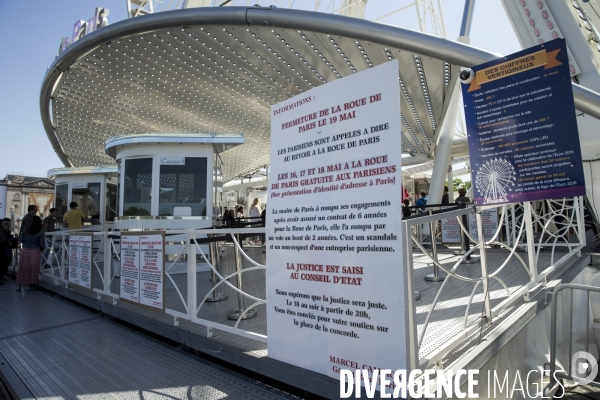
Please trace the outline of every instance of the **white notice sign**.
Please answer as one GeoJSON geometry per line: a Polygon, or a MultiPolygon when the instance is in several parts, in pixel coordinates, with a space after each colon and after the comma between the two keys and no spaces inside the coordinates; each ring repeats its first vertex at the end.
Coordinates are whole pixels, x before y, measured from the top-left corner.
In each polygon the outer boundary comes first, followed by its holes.
{"type": "Polygon", "coordinates": [[[160,232],[159,234],[145,235],[140,235],[140,303],[154,308],[163,309],[164,307],[163,298],[164,278],[164,243],[163,236],[160,232]]]}
{"type": "MultiPolygon", "coordinates": [[[[498,216],[497,209],[489,209],[481,212],[484,231],[485,240],[488,241],[493,238],[498,228],[498,216]]],[[[474,239],[478,240],[478,234],[476,218],[475,214],[469,214],[469,230],[471,235],[474,239]]]]}
{"type": "Polygon", "coordinates": [[[267,309],[269,357],[337,378],[341,369],[406,369],[405,297],[402,256],[401,213],[401,143],[400,94],[398,82],[398,63],[395,61],[331,82],[273,106],[271,110],[271,174],[267,215],[267,309]]]}
{"type": "Polygon", "coordinates": [[[139,267],[140,263],[139,250],[139,244],[140,238],[139,234],[122,234],[120,242],[121,244],[121,265],[120,288],[120,298],[134,302],[139,302],[139,267]]]}
{"type": "Polygon", "coordinates": [[[78,284],[86,288],[91,289],[92,287],[92,256],[93,234],[85,234],[83,233],[79,235],[78,258],[78,284]]]}
{"type": "Polygon", "coordinates": [[[79,250],[79,235],[69,235],[69,282],[75,284],[79,285],[79,258],[78,254],[79,250]]]}
{"type": "Polygon", "coordinates": [[[80,233],[73,235],[69,235],[69,282],[89,289],[92,289],[92,272],[91,268],[92,260],[92,254],[93,234],[89,233],[80,233]]]}
{"type": "Polygon", "coordinates": [[[461,227],[457,217],[450,217],[452,218],[441,219],[441,242],[446,244],[457,243],[461,243],[461,227]]]}

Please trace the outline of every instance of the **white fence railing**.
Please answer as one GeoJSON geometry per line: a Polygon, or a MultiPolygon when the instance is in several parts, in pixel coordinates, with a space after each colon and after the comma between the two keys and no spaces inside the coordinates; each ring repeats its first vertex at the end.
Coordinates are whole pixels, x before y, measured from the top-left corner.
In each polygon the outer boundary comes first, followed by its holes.
{"type": "MultiPolygon", "coordinates": [[[[445,276],[430,305],[419,311],[427,313],[424,321],[417,318],[418,303],[412,298],[409,339],[411,367],[423,369],[442,364],[445,357],[463,342],[518,302],[528,298],[528,294],[536,288],[546,286],[546,277],[574,256],[580,256],[580,251],[585,245],[585,228],[583,198],[564,199],[504,206],[471,207],[408,219],[403,222],[405,239],[404,252],[405,264],[410,272],[408,289],[410,294],[417,289],[415,278],[415,255],[422,255],[445,276]],[[474,245],[457,259],[445,263],[439,262],[436,242],[430,239],[439,233],[439,223],[445,218],[457,218],[462,231],[474,245]],[[455,329],[452,337],[437,342],[435,347],[424,349],[424,342],[436,342],[436,338],[427,337],[438,335],[439,331],[429,332],[429,328],[436,312],[445,312],[443,302],[462,297],[467,299],[460,304],[465,307],[464,319],[459,330],[455,329]],[[494,209],[499,213],[497,230],[492,237],[482,241],[472,237],[463,223],[463,217],[474,213],[477,221],[478,238],[484,238],[484,226],[481,212],[494,209]],[[474,275],[472,262],[465,262],[470,255],[479,255],[480,271],[474,275]],[[489,252],[492,247],[504,250],[491,268],[489,252]],[[457,281],[462,281],[461,293],[449,292],[448,286],[457,281]],[[428,225],[433,232],[427,237],[422,237],[422,229],[414,229],[418,226],[428,225]],[[472,306],[476,297],[482,304],[482,313],[474,313],[472,306]],[[490,290],[491,282],[496,282],[500,289],[490,290]],[[509,286],[505,281],[510,274],[512,282],[509,286]],[[524,273],[514,270],[523,268],[524,273]],[[521,277],[515,282],[515,276],[521,277]],[[413,251],[414,246],[419,252],[413,251]],[[525,254],[518,252],[525,250],[525,254]]],[[[446,316],[447,323],[452,323],[446,316]]]]}
{"type": "MultiPolygon", "coordinates": [[[[404,220],[404,263],[407,270],[409,294],[417,289],[415,257],[425,258],[446,277],[442,283],[425,283],[438,286],[434,298],[409,299],[408,336],[411,368],[427,368],[441,361],[465,340],[496,319],[499,315],[527,297],[532,290],[546,285],[546,277],[574,256],[578,256],[585,243],[585,230],[582,197],[505,206],[470,207],[404,220]],[[439,260],[439,222],[447,218],[457,218],[462,230],[473,244],[467,252],[449,262],[439,260]],[[464,315],[459,329],[453,330],[442,325],[448,321],[441,317],[442,330],[453,333],[433,348],[424,349],[424,344],[438,333],[430,328],[437,312],[443,312],[442,306],[448,294],[454,297],[463,297],[464,315]],[[499,226],[490,239],[484,240],[484,226],[481,213],[486,210],[497,210],[499,226]],[[477,222],[478,238],[471,236],[461,217],[474,214],[477,222]],[[471,255],[479,255],[479,267],[467,266],[462,263],[471,255]],[[492,248],[503,252],[491,266],[489,254],[492,248]],[[518,273],[520,279],[507,284],[507,273],[518,273]],[[415,227],[429,225],[429,237],[415,227]],[[480,301],[482,312],[477,314],[472,305],[480,301]],[[461,282],[458,290],[452,282],[461,282]],[[470,267],[469,274],[462,271],[470,267]]],[[[181,318],[205,326],[207,335],[211,338],[213,328],[266,343],[266,257],[264,247],[242,247],[239,235],[262,235],[266,228],[237,228],[200,230],[166,230],[165,297],[165,313],[172,315],[176,325],[181,318]],[[220,238],[217,242],[207,243],[206,238],[220,238]]],[[[94,231],[93,235],[92,288],[99,298],[103,295],[113,298],[113,303],[119,302],[120,250],[120,232],[94,231]]],[[[52,278],[58,284],[68,285],[68,265],[69,259],[68,232],[47,233],[48,248],[43,257],[42,274],[52,278]]]]}
{"type": "MultiPolygon", "coordinates": [[[[213,328],[256,340],[266,342],[266,328],[262,329],[254,324],[244,323],[248,317],[256,315],[256,308],[265,305],[265,265],[249,256],[248,251],[258,254],[258,258],[264,258],[264,247],[253,246],[244,248],[240,243],[239,234],[264,234],[264,228],[239,228],[233,229],[189,230],[166,230],[165,295],[165,313],[174,316],[175,325],[179,323],[179,319],[184,319],[206,326],[208,337],[212,336],[213,328]],[[219,301],[228,301],[229,309],[225,316],[216,312],[202,312],[219,301]],[[228,239],[228,244],[223,240],[215,243],[201,244],[207,236],[228,239]],[[211,280],[210,284],[206,285],[206,280],[211,280]],[[251,325],[247,329],[244,325],[251,325]]],[[[100,296],[104,295],[112,297],[115,304],[120,297],[120,232],[104,232],[93,232],[92,273],[92,290],[100,296]]],[[[42,274],[53,278],[56,283],[63,284],[68,287],[68,270],[69,256],[68,235],[81,231],[62,231],[47,234],[47,246],[49,251],[44,252],[42,263],[42,274]]]]}

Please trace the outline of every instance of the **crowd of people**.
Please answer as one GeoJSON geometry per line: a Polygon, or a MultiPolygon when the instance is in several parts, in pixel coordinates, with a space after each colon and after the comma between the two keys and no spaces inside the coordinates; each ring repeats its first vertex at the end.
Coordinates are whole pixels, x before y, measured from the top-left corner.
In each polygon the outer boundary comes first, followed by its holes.
{"type": "MultiPolygon", "coordinates": [[[[21,249],[19,257],[16,281],[17,285],[15,290],[21,290],[28,291],[33,289],[33,285],[38,285],[43,251],[47,251],[45,234],[57,231],[56,220],[57,208],[50,208],[48,216],[43,219],[38,215],[38,207],[34,205],[29,205],[27,214],[22,217],[17,238],[11,232],[11,222],[10,218],[4,218],[1,223],[0,236],[0,285],[5,284],[5,276],[8,272],[8,266],[12,263],[13,251],[21,243],[21,249]]],[[[63,217],[63,227],[70,229],[81,229],[84,221],[90,221],[85,214],[79,210],[76,202],[70,202],[70,210],[63,217]]]]}
{"type": "MultiPolygon", "coordinates": [[[[228,227],[253,227],[264,226],[266,215],[266,207],[262,207],[260,199],[255,198],[249,210],[248,216],[246,216],[243,206],[239,206],[234,209],[225,210],[223,213],[223,223],[228,227]]],[[[264,240],[263,235],[257,235],[247,242],[250,244],[262,244],[264,240]]]]}
{"type": "MultiPolygon", "coordinates": [[[[419,198],[416,201],[414,206],[411,206],[411,202],[408,196],[403,200],[402,213],[403,218],[407,218],[413,215],[425,212],[428,200],[428,196],[426,192],[422,191],[419,198]]],[[[470,199],[466,195],[468,191],[464,188],[459,188],[458,191],[459,196],[454,200],[454,204],[469,203],[470,199]]],[[[449,198],[449,189],[445,185],[441,201],[440,206],[451,205],[449,198]]]]}

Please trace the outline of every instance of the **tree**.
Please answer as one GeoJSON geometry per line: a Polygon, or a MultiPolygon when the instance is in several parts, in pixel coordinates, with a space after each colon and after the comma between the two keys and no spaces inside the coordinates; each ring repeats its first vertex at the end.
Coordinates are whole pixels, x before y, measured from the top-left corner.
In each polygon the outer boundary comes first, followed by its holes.
{"type": "Polygon", "coordinates": [[[457,192],[459,188],[463,187],[468,190],[471,188],[471,181],[467,181],[463,182],[461,178],[454,178],[453,181],[453,188],[454,192],[457,192]]]}

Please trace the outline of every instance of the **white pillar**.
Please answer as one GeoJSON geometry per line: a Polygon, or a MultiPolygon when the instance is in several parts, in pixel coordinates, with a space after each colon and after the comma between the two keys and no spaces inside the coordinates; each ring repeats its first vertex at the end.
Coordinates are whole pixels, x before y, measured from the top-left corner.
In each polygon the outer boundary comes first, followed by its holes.
{"type": "Polygon", "coordinates": [[[452,204],[454,203],[453,179],[452,163],[451,159],[448,168],[447,178],[448,184],[448,193],[449,203],[452,204]]]}
{"type": "MultiPolygon", "coordinates": [[[[461,82],[457,79],[452,95],[445,118],[441,127],[436,146],[434,165],[428,198],[428,204],[437,204],[441,203],[447,172],[447,168],[450,162],[451,153],[453,142],[455,126],[460,109],[461,89],[461,82]]],[[[458,38],[458,42],[469,44],[470,41],[468,37],[462,36],[458,38]]]]}

